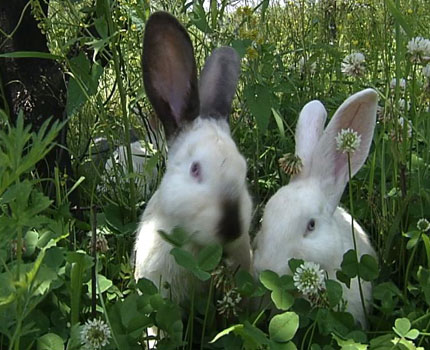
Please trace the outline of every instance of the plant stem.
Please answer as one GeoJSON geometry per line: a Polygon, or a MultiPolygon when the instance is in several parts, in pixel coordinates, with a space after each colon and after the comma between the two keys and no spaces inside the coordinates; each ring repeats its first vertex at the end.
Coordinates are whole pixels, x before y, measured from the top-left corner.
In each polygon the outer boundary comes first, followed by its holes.
{"type": "Polygon", "coordinates": [[[10,345],[9,350],[15,349],[16,350],[20,350],[20,337],[21,327],[22,321],[20,317],[17,322],[17,326],[13,335],[10,345]]]}
{"type": "MultiPolygon", "coordinates": [[[[128,172],[133,174],[133,166],[130,142],[130,125],[128,116],[127,101],[127,96],[121,77],[121,70],[120,61],[118,53],[119,48],[118,35],[113,35],[117,31],[113,22],[108,0],[104,0],[104,5],[105,15],[109,30],[111,36],[113,34],[112,53],[114,62],[114,66],[120,97],[123,122],[125,131],[124,134],[126,144],[126,148],[128,167],[128,172]]],[[[130,202],[132,220],[136,221],[137,217],[136,210],[136,196],[134,179],[130,178],[129,182],[130,190],[130,202]]]]}
{"type": "MultiPolygon", "coordinates": [[[[110,328],[113,340],[115,342],[116,348],[116,349],[121,350],[121,347],[120,347],[116,337],[115,332],[110,322],[107,311],[104,301],[102,293],[100,291],[100,287],[97,280],[97,290],[99,297],[100,302],[103,309],[104,316],[109,327],[110,328]]],[[[95,262],[96,268],[97,270],[97,259],[95,262]]]]}
{"type": "Polygon", "coordinates": [[[418,240],[413,248],[412,252],[406,267],[404,283],[404,292],[403,290],[404,295],[404,299],[407,300],[407,289],[410,271],[411,270],[411,266],[415,256],[417,248],[419,244],[418,244],[421,240],[422,233],[420,233],[418,240]]]}
{"type": "Polygon", "coordinates": [[[91,215],[92,221],[91,219],[92,232],[91,251],[94,261],[94,265],[92,266],[91,273],[92,284],[91,286],[92,292],[91,305],[91,309],[92,317],[95,318],[96,316],[96,307],[97,285],[97,272],[96,268],[97,264],[96,238],[96,231],[97,221],[96,208],[92,205],[91,211],[91,215]]]}
{"type": "Polygon", "coordinates": [[[360,274],[359,257],[358,253],[356,240],[354,226],[354,217],[353,198],[353,194],[351,180],[352,176],[351,165],[350,152],[347,153],[348,165],[348,169],[349,183],[348,181],[349,193],[350,208],[351,218],[351,226],[353,242],[355,252],[357,261],[357,269],[358,273],[357,277],[358,283],[361,302],[365,317],[367,319],[368,317],[363,294],[361,281],[360,274]]]}
{"type": "Polygon", "coordinates": [[[209,289],[209,293],[206,306],[205,312],[202,329],[201,342],[200,349],[203,350],[203,346],[204,342],[205,331],[207,320],[210,304],[212,298],[213,286],[213,278],[211,278],[209,289]]]}
{"type": "Polygon", "coordinates": [[[308,346],[309,345],[313,344],[311,343],[314,333],[316,324],[316,320],[315,320],[310,327],[308,327],[303,337],[301,346],[301,350],[304,350],[305,348],[305,343],[308,336],[309,332],[311,332],[310,339],[308,342],[308,346]]]}
{"type": "MultiPolygon", "coordinates": [[[[255,319],[252,323],[253,326],[255,326],[259,320],[263,315],[268,308],[270,304],[267,305],[263,308],[262,309],[255,319]]],[[[260,302],[260,308],[261,306],[262,302],[261,304],[260,302]]]]}
{"type": "Polygon", "coordinates": [[[194,306],[195,290],[195,286],[193,282],[192,289],[192,293],[190,309],[189,322],[189,349],[192,350],[193,348],[193,329],[194,311],[194,306]]]}
{"type": "Polygon", "coordinates": [[[417,324],[417,323],[422,321],[426,319],[426,318],[430,318],[430,313],[428,313],[424,314],[425,315],[419,317],[412,321],[411,320],[411,325],[417,324]]]}
{"type": "Polygon", "coordinates": [[[18,225],[17,232],[16,252],[17,258],[17,266],[16,277],[16,281],[19,282],[20,278],[20,270],[22,259],[22,249],[23,245],[22,238],[22,227],[18,225]]]}
{"type": "MultiPolygon", "coordinates": [[[[15,350],[20,350],[20,336],[22,321],[21,313],[22,313],[21,299],[19,293],[16,302],[16,313],[18,316],[17,325],[11,343],[11,347],[14,343],[15,350]]],[[[17,258],[17,265],[16,282],[19,283],[20,281],[20,270],[22,259],[22,249],[23,245],[22,238],[22,227],[18,225],[17,232],[17,242],[16,246],[17,252],[16,250],[17,258]]]]}
{"type": "Polygon", "coordinates": [[[429,329],[430,325],[430,319],[427,323],[425,330],[426,332],[420,332],[421,337],[419,342],[418,345],[419,346],[421,346],[423,341],[424,341],[425,337],[425,336],[429,336],[430,334],[426,331],[429,329]]]}

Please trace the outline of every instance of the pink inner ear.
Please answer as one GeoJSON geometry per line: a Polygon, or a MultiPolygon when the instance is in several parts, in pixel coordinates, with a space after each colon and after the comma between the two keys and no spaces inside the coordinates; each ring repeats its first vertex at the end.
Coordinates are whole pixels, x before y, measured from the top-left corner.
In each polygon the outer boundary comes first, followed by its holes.
{"type": "Polygon", "coordinates": [[[351,117],[347,118],[341,118],[338,120],[338,124],[337,128],[339,131],[343,129],[351,128],[352,129],[360,134],[364,134],[361,131],[362,127],[363,129],[363,124],[360,119],[360,115],[361,116],[363,112],[363,108],[366,106],[362,103],[356,103],[358,104],[353,104],[349,106],[345,109],[344,114],[345,114],[351,117]]]}
{"type": "MultiPolygon", "coordinates": [[[[351,155],[351,166],[352,176],[357,172],[362,165],[367,155],[373,133],[374,123],[367,117],[371,112],[372,105],[370,107],[368,103],[361,102],[363,103],[352,103],[345,109],[344,114],[350,116],[347,118],[339,118],[337,129],[338,131],[349,128],[356,132],[361,136],[361,140],[359,148],[351,155]]],[[[346,173],[346,179],[349,176],[348,171],[347,155],[340,151],[336,151],[335,170],[336,179],[342,172],[346,173]]]]}
{"type": "Polygon", "coordinates": [[[348,173],[348,171],[344,171],[348,169],[344,169],[348,167],[347,162],[347,155],[339,151],[336,151],[334,172],[335,180],[337,183],[340,177],[346,173],[348,173]]]}
{"type": "MultiPolygon", "coordinates": [[[[363,134],[362,130],[363,124],[360,120],[360,114],[363,104],[358,102],[357,104],[353,104],[347,107],[344,112],[347,115],[351,118],[339,118],[336,128],[339,132],[344,129],[351,129],[359,134],[363,139],[363,134]]],[[[336,143],[335,139],[333,140],[335,147],[334,146],[335,152],[335,176],[336,182],[339,177],[346,173],[348,177],[348,163],[347,154],[340,151],[336,149],[336,143]]],[[[351,158],[351,164],[353,161],[354,155],[351,158]]],[[[338,135],[336,133],[335,137],[338,135]]],[[[359,152],[359,150],[356,151],[359,152]]]]}
{"type": "Polygon", "coordinates": [[[376,115],[377,95],[375,91],[370,89],[366,89],[351,96],[341,105],[335,113],[324,132],[315,150],[312,161],[311,175],[320,180],[324,190],[328,196],[328,200],[334,209],[338,204],[340,198],[349,179],[348,162],[348,158],[347,154],[337,150],[336,137],[341,130],[350,128],[356,132],[361,136],[361,140],[359,148],[351,155],[351,178],[361,168],[368,154],[374,130],[376,115]]]}
{"type": "Polygon", "coordinates": [[[188,58],[182,47],[166,34],[159,39],[167,42],[160,48],[156,64],[158,68],[153,71],[153,84],[155,88],[160,96],[165,96],[166,100],[170,107],[177,124],[179,125],[184,107],[188,100],[187,96],[190,92],[190,82],[189,77],[191,76],[193,68],[192,63],[193,61],[188,58]]]}

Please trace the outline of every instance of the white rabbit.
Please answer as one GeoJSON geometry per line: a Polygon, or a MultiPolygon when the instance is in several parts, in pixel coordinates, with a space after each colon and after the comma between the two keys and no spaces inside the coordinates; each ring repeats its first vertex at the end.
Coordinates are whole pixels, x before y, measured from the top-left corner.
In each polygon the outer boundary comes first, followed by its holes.
{"type": "Polygon", "coordinates": [[[206,244],[219,243],[224,244],[224,254],[228,263],[249,270],[251,266],[251,252],[248,231],[251,219],[252,203],[247,189],[246,178],[247,167],[245,159],[239,152],[230,134],[228,120],[239,74],[240,60],[233,48],[223,47],[216,50],[208,59],[202,72],[199,86],[196,77],[196,67],[192,45],[187,32],[173,16],[159,11],[150,17],[146,26],[142,62],[145,88],[147,95],[164,127],[169,147],[166,171],[159,187],[149,202],[141,218],[135,244],[135,280],[144,277],[150,279],[159,287],[166,281],[172,286],[170,292],[163,290],[164,295],[170,295],[179,302],[187,298],[190,292],[190,276],[184,268],[180,267],[169,253],[173,247],[159,235],[159,230],[169,233],[176,227],[180,227],[190,234],[191,242],[185,247],[194,253],[206,244]]]}
{"type": "MultiPolygon", "coordinates": [[[[143,174],[142,178],[138,176],[135,180],[137,191],[145,198],[146,193],[151,193],[155,186],[157,175],[157,167],[153,167],[151,173],[145,172],[148,160],[153,156],[154,152],[149,147],[151,146],[148,142],[148,149],[147,147],[143,147],[141,141],[137,140],[130,143],[131,152],[132,156],[133,170],[136,174],[143,174]]],[[[125,145],[121,145],[116,148],[111,157],[107,159],[105,166],[105,170],[107,181],[113,182],[116,173],[123,177],[128,172],[127,150],[125,145]]],[[[122,177],[118,180],[121,181],[122,177]]],[[[128,182],[128,179],[124,179],[128,182]]]]}
{"type": "MultiPolygon", "coordinates": [[[[327,112],[319,101],[311,101],[302,109],[296,128],[296,154],[301,158],[303,165],[302,171],[291,179],[289,184],[279,189],[267,203],[262,220],[261,230],[256,237],[253,263],[256,274],[266,270],[271,270],[280,274],[290,273],[288,262],[292,257],[317,263],[325,270],[330,278],[336,279],[336,272],[340,267],[344,253],[353,247],[351,227],[352,216],[338,206],[341,197],[349,178],[347,155],[337,149],[335,137],[343,129],[351,128],[362,136],[359,148],[351,156],[351,170],[353,175],[361,168],[367,157],[373,136],[376,119],[377,93],[371,89],[366,89],[351,96],[340,106],[323,132],[327,112]]],[[[347,303],[347,310],[366,328],[366,319],[359,294],[358,279],[354,278],[349,289],[343,284],[343,295],[347,303]]],[[[356,241],[359,255],[367,254],[375,256],[375,252],[371,245],[365,231],[354,221],[356,241]]],[[[371,284],[362,280],[363,292],[366,305],[371,302],[371,284]]]]}

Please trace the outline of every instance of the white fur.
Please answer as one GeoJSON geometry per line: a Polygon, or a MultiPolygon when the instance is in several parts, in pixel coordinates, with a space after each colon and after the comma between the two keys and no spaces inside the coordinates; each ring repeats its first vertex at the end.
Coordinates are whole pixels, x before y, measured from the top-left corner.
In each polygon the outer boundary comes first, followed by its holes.
{"type": "Polygon", "coordinates": [[[252,205],[246,183],[246,162],[231,137],[228,122],[231,105],[239,75],[240,59],[234,49],[227,47],[217,48],[207,60],[198,83],[196,75],[196,67],[191,40],[183,27],[174,17],[164,12],[158,12],[151,15],[146,24],[142,62],[145,88],[148,97],[164,127],[169,145],[166,171],[158,189],[147,205],[138,228],[135,246],[135,280],[144,277],[150,279],[159,287],[168,281],[171,290],[160,289],[164,296],[172,295],[175,301],[180,302],[190,297],[192,275],[177,264],[170,252],[173,247],[159,235],[160,229],[169,235],[175,227],[180,227],[191,236],[184,248],[195,254],[205,245],[216,243],[223,244],[226,262],[234,267],[240,266],[248,271],[251,267],[251,252],[248,232],[251,218],[252,205]]]}
{"type": "MultiPolygon", "coordinates": [[[[240,60],[234,49],[227,47],[217,48],[207,60],[198,82],[196,74],[197,70],[191,41],[186,31],[174,17],[165,12],[157,12],[152,14],[146,23],[143,45],[142,65],[145,91],[158,117],[163,124],[169,147],[166,171],[158,189],[148,203],[140,221],[135,244],[135,279],[147,278],[159,287],[163,296],[170,297],[179,303],[191,297],[191,290],[201,290],[202,284],[196,284],[193,275],[177,264],[170,253],[172,246],[161,237],[159,231],[169,234],[176,226],[184,229],[190,236],[184,248],[195,255],[203,246],[213,243],[223,244],[224,260],[234,269],[238,266],[247,270],[251,270],[251,252],[248,232],[251,219],[252,204],[246,183],[246,162],[231,137],[228,122],[231,106],[239,76],[240,60]],[[165,281],[171,286],[169,290],[163,288],[165,281]]],[[[155,342],[150,340],[149,347],[154,348],[155,342]]],[[[154,328],[147,333],[154,335],[154,328]]]]}
{"type": "MultiPolygon", "coordinates": [[[[130,144],[134,174],[143,174],[143,176],[135,179],[137,189],[141,194],[150,193],[154,187],[157,177],[157,168],[153,167],[152,171],[149,175],[145,170],[145,167],[149,158],[154,154],[149,150],[143,147],[140,141],[135,141],[130,144]]],[[[113,180],[116,166],[121,168],[119,174],[123,175],[128,173],[127,151],[126,146],[120,145],[122,146],[117,147],[110,158],[106,161],[105,168],[106,174],[113,180]]]]}
{"type": "Polygon", "coordinates": [[[301,112],[297,123],[295,139],[296,147],[296,155],[299,156],[302,161],[303,167],[303,171],[296,177],[303,177],[307,176],[310,170],[310,163],[314,149],[321,136],[324,129],[324,125],[327,115],[327,113],[324,107],[320,101],[315,100],[306,104],[303,108],[301,112]]]}
{"type": "MultiPolygon", "coordinates": [[[[142,147],[140,141],[136,141],[130,144],[133,166],[134,171],[139,172],[143,172],[146,159],[150,154],[146,149],[142,147]]],[[[114,163],[122,165],[123,173],[127,173],[128,166],[127,165],[127,153],[126,146],[121,145],[114,150],[112,157],[107,160],[105,166],[106,173],[113,171],[114,163]]]]}
{"type": "MultiPolygon", "coordinates": [[[[319,106],[313,109],[315,121],[305,123],[299,120],[296,130],[296,141],[301,149],[295,152],[305,155],[304,172],[292,179],[288,185],[281,188],[267,203],[263,217],[261,229],[255,240],[254,269],[257,274],[267,269],[282,274],[289,273],[288,261],[293,257],[317,263],[328,273],[329,278],[335,279],[345,252],[353,248],[351,225],[351,216],[344,210],[337,206],[341,195],[346,185],[348,177],[345,155],[336,150],[335,137],[342,128],[351,127],[362,135],[361,147],[352,155],[352,174],[356,173],[362,165],[368,154],[375,124],[377,95],[373,90],[368,89],[354,95],[345,101],[336,113],[323,133],[318,131],[323,124],[325,117],[319,106]],[[315,229],[311,231],[307,230],[309,219],[315,219],[315,229]],[[312,139],[307,142],[302,139],[307,137],[306,128],[310,129],[309,134],[312,139]]],[[[357,277],[351,281],[350,289],[343,285],[344,298],[347,302],[347,308],[362,325],[366,327],[366,318],[361,303],[357,277]]],[[[354,221],[355,234],[359,256],[366,254],[375,256],[375,252],[371,245],[365,231],[354,221]]],[[[371,299],[371,284],[362,280],[364,298],[368,310],[371,299]]],[[[307,112],[300,114],[309,120],[311,114],[307,112]]]]}
{"type": "Polygon", "coordinates": [[[217,227],[220,217],[220,196],[225,193],[240,196],[242,233],[240,238],[225,245],[226,254],[234,246],[234,253],[227,257],[233,265],[239,265],[247,271],[250,267],[250,247],[248,231],[251,218],[252,203],[246,185],[246,163],[230,136],[226,122],[212,119],[197,118],[172,144],[166,171],[159,188],[149,202],[139,225],[136,242],[136,262],[135,279],[143,277],[151,280],[157,285],[164,281],[170,282],[173,299],[180,301],[189,297],[189,274],[181,267],[177,265],[170,253],[172,246],[161,238],[158,232],[160,230],[170,233],[174,227],[181,227],[191,234],[192,241],[187,248],[194,253],[201,246],[212,243],[222,243],[217,234],[217,227]],[[199,161],[202,166],[203,182],[197,183],[189,174],[189,168],[193,161],[199,161]]]}

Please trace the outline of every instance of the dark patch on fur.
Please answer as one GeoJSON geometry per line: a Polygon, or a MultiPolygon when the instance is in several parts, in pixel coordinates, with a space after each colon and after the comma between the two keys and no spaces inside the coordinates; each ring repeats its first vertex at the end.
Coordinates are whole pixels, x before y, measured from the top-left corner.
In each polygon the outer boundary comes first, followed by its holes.
{"type": "Polygon", "coordinates": [[[219,223],[218,230],[218,234],[223,241],[232,241],[240,237],[241,233],[241,227],[240,216],[239,203],[238,199],[226,199],[221,202],[222,214],[221,219],[219,223]]]}
{"type": "MultiPolygon", "coordinates": [[[[197,72],[192,44],[188,34],[185,29],[176,18],[165,12],[156,12],[151,16],[147,22],[144,36],[142,60],[142,64],[144,83],[146,93],[157,115],[162,122],[168,140],[172,139],[185,124],[195,119],[199,114],[200,107],[197,78],[197,72]],[[183,108],[180,112],[179,119],[177,121],[173,115],[170,103],[165,96],[160,95],[153,82],[163,76],[172,80],[172,85],[178,83],[174,81],[175,73],[179,70],[184,70],[188,75],[188,79],[185,99],[183,108]]],[[[179,88],[173,85],[172,89],[179,88]]]]}
{"type": "Polygon", "coordinates": [[[199,87],[200,97],[200,111],[203,118],[211,117],[217,119],[224,119],[228,121],[232,102],[234,96],[239,75],[240,63],[240,59],[236,51],[230,47],[220,47],[214,51],[207,60],[201,75],[199,87]]]}

